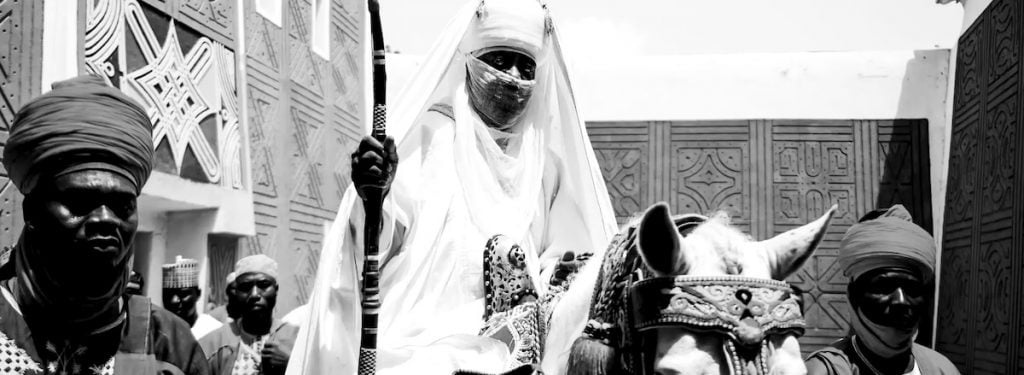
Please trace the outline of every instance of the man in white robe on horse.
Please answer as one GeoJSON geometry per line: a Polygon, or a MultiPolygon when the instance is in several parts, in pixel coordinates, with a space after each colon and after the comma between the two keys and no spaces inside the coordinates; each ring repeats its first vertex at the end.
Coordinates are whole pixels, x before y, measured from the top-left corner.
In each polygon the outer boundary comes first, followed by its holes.
{"type": "Polygon", "coordinates": [[[380,243],[382,306],[380,310],[377,368],[380,374],[449,374],[458,369],[492,373],[504,372],[514,363],[508,343],[484,336],[486,297],[484,247],[495,234],[519,245],[525,255],[525,270],[536,293],[543,296],[565,252],[601,252],[617,229],[607,191],[574,98],[558,39],[546,8],[536,0],[476,0],[466,5],[449,25],[389,114],[389,133],[396,137],[382,143],[366,136],[352,157],[354,186],[348,189],[326,240],[309,305],[310,319],[300,332],[289,365],[288,374],[356,374],[360,326],[360,278],[363,261],[364,212],[357,187],[393,180],[385,195],[380,243]]]}

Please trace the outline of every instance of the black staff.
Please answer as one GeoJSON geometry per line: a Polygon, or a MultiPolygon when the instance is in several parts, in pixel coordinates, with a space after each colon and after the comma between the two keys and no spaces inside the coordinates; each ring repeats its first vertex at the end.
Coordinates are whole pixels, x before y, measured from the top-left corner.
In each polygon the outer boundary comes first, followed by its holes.
{"type": "MultiPolygon", "coordinates": [[[[362,331],[359,354],[358,375],[371,375],[376,373],[376,359],[378,315],[381,304],[379,296],[379,256],[378,245],[381,229],[381,214],[385,187],[369,186],[363,189],[363,201],[365,214],[364,233],[364,257],[362,296],[362,331]]],[[[384,47],[378,0],[368,0],[373,61],[373,119],[371,135],[383,144],[386,138],[386,79],[384,47]]]]}

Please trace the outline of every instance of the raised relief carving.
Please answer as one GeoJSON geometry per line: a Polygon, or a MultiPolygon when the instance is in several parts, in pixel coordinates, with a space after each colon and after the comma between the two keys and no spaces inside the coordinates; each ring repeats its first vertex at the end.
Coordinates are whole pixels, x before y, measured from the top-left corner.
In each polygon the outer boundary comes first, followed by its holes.
{"type": "Polygon", "coordinates": [[[617,218],[622,221],[626,218],[630,217],[644,209],[643,204],[642,191],[645,187],[645,174],[647,153],[645,146],[636,144],[636,148],[596,148],[595,151],[598,161],[601,166],[607,189],[611,197],[613,209],[617,218]]]}
{"type": "Polygon", "coordinates": [[[157,148],[156,169],[200,182],[218,184],[236,189],[245,189],[244,154],[238,105],[238,81],[235,75],[237,61],[233,50],[174,19],[165,20],[167,15],[150,18],[149,14],[160,14],[161,10],[135,0],[120,1],[100,0],[87,2],[87,24],[84,49],[86,70],[100,75],[142,103],[154,124],[153,141],[157,148]],[[167,22],[155,26],[150,22],[167,22]]]}

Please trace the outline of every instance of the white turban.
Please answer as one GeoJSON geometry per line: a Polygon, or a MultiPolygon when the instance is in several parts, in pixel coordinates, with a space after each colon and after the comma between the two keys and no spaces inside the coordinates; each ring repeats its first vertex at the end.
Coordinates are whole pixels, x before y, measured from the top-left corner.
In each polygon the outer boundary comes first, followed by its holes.
{"type": "Polygon", "coordinates": [[[278,263],[271,258],[262,254],[256,254],[240,259],[236,264],[234,274],[238,276],[248,273],[262,273],[274,278],[278,278],[278,263]]]}
{"type": "Polygon", "coordinates": [[[476,21],[472,23],[461,48],[465,52],[473,52],[492,47],[510,47],[523,51],[535,59],[539,57],[543,49],[548,20],[547,12],[538,1],[493,0],[486,0],[478,7],[476,21]]]}

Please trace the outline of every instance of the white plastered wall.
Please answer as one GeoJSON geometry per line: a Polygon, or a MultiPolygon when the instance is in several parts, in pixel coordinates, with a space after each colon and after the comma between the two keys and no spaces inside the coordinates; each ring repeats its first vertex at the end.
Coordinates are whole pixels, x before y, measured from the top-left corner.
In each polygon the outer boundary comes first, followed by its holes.
{"type": "Polygon", "coordinates": [[[984,11],[991,4],[993,0],[960,0],[961,5],[963,6],[964,12],[963,22],[961,35],[984,11]]]}
{"type": "Polygon", "coordinates": [[[79,16],[78,1],[44,1],[43,31],[43,50],[41,82],[41,93],[49,91],[53,82],[75,77],[79,74],[79,41],[78,30],[79,16]]]}

